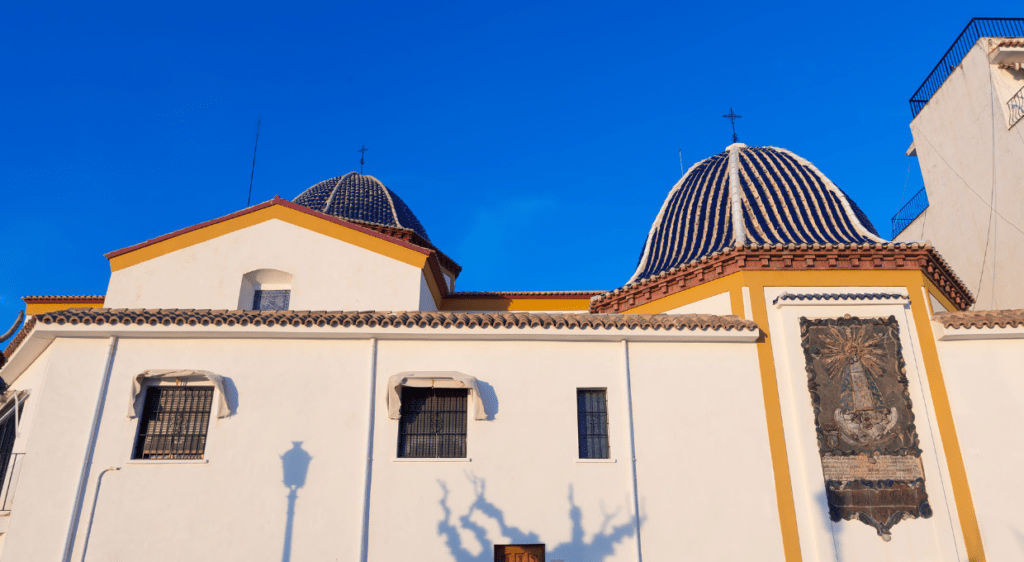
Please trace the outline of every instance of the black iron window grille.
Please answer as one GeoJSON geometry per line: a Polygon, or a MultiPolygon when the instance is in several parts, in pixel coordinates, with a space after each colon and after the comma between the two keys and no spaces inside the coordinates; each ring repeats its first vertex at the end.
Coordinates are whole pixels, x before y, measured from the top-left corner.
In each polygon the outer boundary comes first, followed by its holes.
{"type": "Polygon", "coordinates": [[[915,118],[952,72],[962,61],[980,37],[1019,37],[1024,36],[1024,18],[973,18],[964,29],[911,98],[910,103],[913,117],[915,118]]]}
{"type": "MultiPolygon", "coordinates": [[[[15,416],[12,409],[9,414],[0,425],[0,489],[4,489],[6,482],[8,468],[11,463],[13,448],[17,435],[17,428],[18,416],[15,416]]],[[[22,402],[17,405],[19,416],[23,410],[24,403],[22,402]]]]}
{"type": "Polygon", "coordinates": [[[253,310],[261,311],[289,310],[290,298],[290,290],[255,290],[253,301],[253,310]]]}
{"type": "Polygon", "coordinates": [[[466,458],[467,413],[468,391],[463,389],[447,389],[402,387],[401,412],[399,423],[398,458],[466,458]]]}
{"type": "Polygon", "coordinates": [[[577,389],[577,398],[579,459],[609,459],[608,416],[606,389],[577,389]]]}
{"type": "Polygon", "coordinates": [[[1021,88],[1007,103],[1008,110],[1010,115],[1008,128],[1012,128],[1017,122],[1024,118],[1024,88],[1021,88]]]}
{"type": "Polygon", "coordinates": [[[138,459],[203,459],[214,391],[212,387],[165,387],[153,386],[146,390],[144,409],[140,422],[133,458],[138,459]]]}

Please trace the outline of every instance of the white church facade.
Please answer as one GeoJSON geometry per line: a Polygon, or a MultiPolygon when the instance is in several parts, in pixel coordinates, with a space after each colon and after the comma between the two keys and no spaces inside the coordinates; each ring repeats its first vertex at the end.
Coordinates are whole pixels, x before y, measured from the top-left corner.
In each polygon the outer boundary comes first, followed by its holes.
{"type": "Polygon", "coordinates": [[[1024,560],[1024,485],[1018,475],[1024,443],[1019,427],[1024,406],[1024,310],[971,311],[975,296],[930,243],[882,240],[856,204],[811,163],[787,149],[735,144],[693,165],[671,189],[654,220],[635,273],[624,286],[608,292],[456,292],[460,266],[436,247],[410,208],[379,179],[354,172],[321,182],[290,200],[273,200],[106,255],[112,272],[106,295],[25,297],[28,318],[3,351],[0,421],[0,560],[279,560],[508,562],[700,560],[830,561],[1024,560]]]}

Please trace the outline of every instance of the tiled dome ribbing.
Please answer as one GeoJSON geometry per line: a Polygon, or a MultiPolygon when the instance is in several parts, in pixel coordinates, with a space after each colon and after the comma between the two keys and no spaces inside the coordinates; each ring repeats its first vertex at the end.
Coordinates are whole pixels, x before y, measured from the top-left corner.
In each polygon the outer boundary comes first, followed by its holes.
{"type": "Polygon", "coordinates": [[[346,175],[325,180],[309,188],[295,198],[294,202],[314,210],[345,220],[357,220],[387,226],[404,228],[412,230],[429,242],[427,232],[406,204],[394,193],[373,176],[351,172],[346,175]]]}
{"type": "Polygon", "coordinates": [[[849,197],[808,161],[787,150],[773,147],[750,147],[737,142],[720,153],[697,163],[688,170],[670,192],[650,231],[631,282],[648,278],[730,247],[754,244],[874,243],[883,241],[864,214],[849,197]]]}

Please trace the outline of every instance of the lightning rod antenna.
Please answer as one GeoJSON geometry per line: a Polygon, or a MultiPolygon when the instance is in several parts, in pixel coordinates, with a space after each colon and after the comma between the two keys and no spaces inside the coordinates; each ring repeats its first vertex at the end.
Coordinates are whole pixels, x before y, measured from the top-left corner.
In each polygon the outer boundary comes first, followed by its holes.
{"type": "Polygon", "coordinates": [[[258,145],[258,139],[260,127],[261,118],[258,118],[256,137],[254,147],[254,153],[251,173],[249,190],[247,199],[247,203],[246,207],[250,207],[251,197],[251,193],[253,181],[255,164],[256,158],[256,152],[258,145]]]}

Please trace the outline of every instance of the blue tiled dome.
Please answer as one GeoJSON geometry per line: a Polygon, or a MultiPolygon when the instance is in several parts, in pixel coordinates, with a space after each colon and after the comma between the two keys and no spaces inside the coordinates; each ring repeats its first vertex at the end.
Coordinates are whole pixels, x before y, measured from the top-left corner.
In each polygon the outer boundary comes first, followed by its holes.
{"type": "Polygon", "coordinates": [[[325,180],[307,189],[293,200],[297,204],[341,219],[361,221],[380,225],[410,229],[429,242],[427,232],[406,204],[394,193],[373,176],[351,172],[346,175],[325,180]]]}
{"type": "Polygon", "coordinates": [[[737,142],[720,153],[697,163],[688,170],[670,192],[650,231],[631,282],[642,280],[725,249],[750,244],[854,244],[883,242],[869,220],[850,198],[809,162],[787,150],[773,147],[749,147],[737,142]]]}

